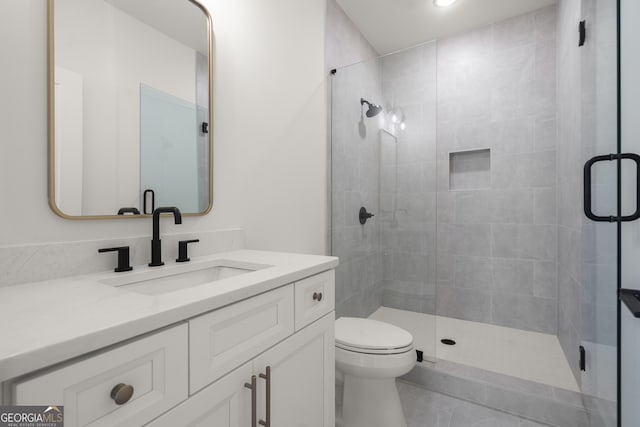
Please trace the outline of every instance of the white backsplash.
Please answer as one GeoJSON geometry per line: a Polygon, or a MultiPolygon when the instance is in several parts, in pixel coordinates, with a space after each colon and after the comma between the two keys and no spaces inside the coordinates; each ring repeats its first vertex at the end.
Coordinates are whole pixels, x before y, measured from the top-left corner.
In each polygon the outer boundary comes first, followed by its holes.
{"type": "MultiPolygon", "coordinates": [[[[130,261],[133,266],[147,264],[150,260],[151,236],[127,238],[38,244],[19,246],[0,246],[0,287],[110,270],[116,267],[117,259],[116,253],[98,253],[98,249],[122,246],[130,246],[130,261]]],[[[245,248],[245,238],[243,229],[227,229],[204,232],[162,235],[162,257],[165,262],[176,260],[178,253],[178,240],[199,239],[198,243],[189,244],[189,257],[201,256],[245,248]]]]}

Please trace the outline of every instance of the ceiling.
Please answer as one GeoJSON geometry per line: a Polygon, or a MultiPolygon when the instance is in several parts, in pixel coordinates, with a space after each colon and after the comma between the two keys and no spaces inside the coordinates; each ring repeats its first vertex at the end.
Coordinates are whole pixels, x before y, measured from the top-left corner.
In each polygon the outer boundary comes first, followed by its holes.
{"type": "Polygon", "coordinates": [[[384,55],[428,41],[475,29],[541,8],[556,3],[557,0],[459,0],[451,6],[446,8],[435,7],[432,0],[337,0],[337,2],[378,53],[384,55]]]}
{"type": "Polygon", "coordinates": [[[104,0],[108,3],[172,38],[208,56],[207,20],[202,10],[187,0],[104,0]]]}

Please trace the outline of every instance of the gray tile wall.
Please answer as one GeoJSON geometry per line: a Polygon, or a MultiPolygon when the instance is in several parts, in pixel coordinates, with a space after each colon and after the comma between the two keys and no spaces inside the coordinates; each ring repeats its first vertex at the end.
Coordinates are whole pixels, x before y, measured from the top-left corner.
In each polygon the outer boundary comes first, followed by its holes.
{"type": "Polygon", "coordinates": [[[332,69],[343,67],[378,57],[379,55],[375,50],[355,26],[335,0],[327,0],[327,10],[325,30],[325,67],[327,72],[332,69]]]}
{"type": "Polygon", "coordinates": [[[556,63],[555,59],[556,7],[552,6],[469,33],[438,41],[437,63],[438,71],[437,137],[438,187],[437,313],[441,315],[554,334],[557,330],[556,266],[557,248],[556,203],[556,63]],[[451,152],[490,149],[489,170],[479,173],[472,167],[462,171],[450,171],[451,152]]]}

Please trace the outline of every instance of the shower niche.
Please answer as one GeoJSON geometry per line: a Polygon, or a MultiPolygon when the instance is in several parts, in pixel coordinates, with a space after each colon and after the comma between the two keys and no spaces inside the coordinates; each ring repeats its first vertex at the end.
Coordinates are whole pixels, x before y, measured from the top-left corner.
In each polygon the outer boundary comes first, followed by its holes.
{"type": "Polygon", "coordinates": [[[453,152],[449,152],[449,190],[468,190],[489,189],[491,182],[491,175],[490,171],[491,163],[490,159],[491,155],[489,148],[483,148],[453,152]]]}

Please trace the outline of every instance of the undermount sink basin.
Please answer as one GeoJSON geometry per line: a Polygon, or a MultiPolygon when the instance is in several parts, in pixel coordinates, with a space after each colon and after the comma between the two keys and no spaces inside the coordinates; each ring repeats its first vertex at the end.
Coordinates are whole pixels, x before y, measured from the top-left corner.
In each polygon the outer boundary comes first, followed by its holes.
{"type": "Polygon", "coordinates": [[[207,262],[181,265],[169,267],[159,267],[155,269],[130,273],[125,276],[103,279],[98,282],[112,286],[121,287],[125,290],[147,295],[158,295],[177,291],[253,272],[271,266],[228,260],[215,260],[207,262]]]}

